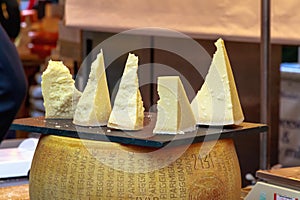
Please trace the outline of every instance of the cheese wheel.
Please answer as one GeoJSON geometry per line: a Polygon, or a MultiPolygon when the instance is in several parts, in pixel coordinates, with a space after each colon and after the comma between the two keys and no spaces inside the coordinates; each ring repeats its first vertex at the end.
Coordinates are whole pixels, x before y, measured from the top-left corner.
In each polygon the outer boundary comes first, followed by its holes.
{"type": "Polygon", "coordinates": [[[193,144],[186,149],[181,156],[165,167],[151,171],[152,170],[141,170],[170,157],[181,148],[180,146],[160,149],[125,145],[115,143],[84,140],[49,135],[41,138],[37,147],[31,167],[29,191],[31,200],[58,199],[127,199],[138,200],[147,199],[151,200],[172,199],[190,199],[221,200],[228,199],[233,200],[240,199],[241,181],[239,164],[232,139],[227,139],[193,144]],[[149,156],[151,152],[159,151],[161,156],[149,156]],[[199,152],[205,152],[209,152],[200,157],[199,152]],[[129,156],[119,156],[125,153],[129,156]],[[139,155],[138,159],[134,156],[139,155]]]}

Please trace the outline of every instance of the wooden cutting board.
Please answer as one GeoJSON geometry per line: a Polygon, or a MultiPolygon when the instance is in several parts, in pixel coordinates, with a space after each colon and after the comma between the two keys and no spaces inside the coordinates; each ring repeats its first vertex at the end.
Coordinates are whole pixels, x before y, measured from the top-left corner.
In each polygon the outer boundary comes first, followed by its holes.
{"type": "Polygon", "coordinates": [[[300,167],[288,167],[290,168],[285,168],[266,170],[258,170],[256,174],[257,177],[269,183],[274,184],[280,186],[286,187],[292,189],[300,190],[300,167]]]}
{"type": "Polygon", "coordinates": [[[21,185],[5,187],[1,187],[0,190],[0,199],[7,200],[29,200],[29,186],[28,184],[25,184],[21,185]]]}

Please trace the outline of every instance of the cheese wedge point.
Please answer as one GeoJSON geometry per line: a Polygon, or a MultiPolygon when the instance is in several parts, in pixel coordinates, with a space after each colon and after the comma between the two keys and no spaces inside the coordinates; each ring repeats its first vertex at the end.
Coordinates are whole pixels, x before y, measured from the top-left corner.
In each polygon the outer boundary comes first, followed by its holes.
{"type": "Polygon", "coordinates": [[[159,98],[157,106],[158,111],[157,114],[157,119],[155,127],[152,133],[171,134],[175,134],[193,131],[196,129],[196,121],[189,101],[181,81],[178,76],[167,76],[163,77],[158,77],[158,90],[159,98]]]}
{"type": "Polygon", "coordinates": [[[110,98],[105,70],[104,58],[102,50],[101,50],[96,59],[92,63],[88,81],[87,84],[77,105],[73,121],[74,124],[84,126],[106,126],[111,112],[111,105],[110,98]]]}
{"type": "Polygon", "coordinates": [[[213,57],[212,62],[204,83],[194,99],[191,104],[194,114],[196,118],[197,124],[204,125],[237,125],[243,122],[244,118],[243,112],[241,106],[235,82],[230,63],[225,46],[223,39],[219,39],[214,43],[217,49],[213,57]]]}
{"type": "Polygon", "coordinates": [[[45,118],[62,119],[73,119],[75,109],[79,99],[82,93],[76,89],[74,84],[75,82],[72,77],[68,68],[64,65],[62,61],[54,61],[50,60],[48,63],[47,69],[43,72],[41,85],[44,102],[45,112],[45,118]]]}
{"type": "Polygon", "coordinates": [[[124,71],[122,76],[117,94],[115,99],[113,108],[108,121],[108,127],[117,129],[126,130],[139,130],[143,128],[144,116],[144,110],[143,103],[140,92],[139,87],[138,76],[137,72],[138,68],[138,57],[130,53],[127,59],[124,71]]]}

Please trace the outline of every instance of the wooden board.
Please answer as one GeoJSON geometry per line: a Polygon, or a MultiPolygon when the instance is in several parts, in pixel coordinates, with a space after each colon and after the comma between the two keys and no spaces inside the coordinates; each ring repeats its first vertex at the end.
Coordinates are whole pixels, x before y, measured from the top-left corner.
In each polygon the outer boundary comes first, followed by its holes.
{"type": "Polygon", "coordinates": [[[259,170],[256,172],[256,176],[266,182],[280,186],[286,187],[292,189],[300,190],[300,167],[288,167],[290,168],[285,168],[266,170],[259,170]]]}
{"type": "Polygon", "coordinates": [[[24,184],[22,185],[13,186],[5,187],[0,187],[0,199],[7,200],[29,200],[29,188],[28,184],[24,184]]]}
{"type": "Polygon", "coordinates": [[[206,141],[211,140],[216,140],[220,138],[229,138],[233,137],[237,134],[258,133],[267,131],[267,125],[261,124],[249,123],[245,122],[238,126],[224,126],[217,127],[205,126],[197,127],[196,131],[180,134],[172,135],[154,134],[152,133],[155,123],[155,116],[151,114],[145,114],[144,129],[139,131],[128,131],[116,130],[105,127],[87,127],[77,126],[72,123],[72,120],[62,120],[46,119],[42,117],[15,119],[10,128],[12,130],[20,130],[30,132],[35,132],[39,133],[77,138],[102,141],[115,142],[125,144],[129,144],[141,146],[155,147],[160,148],[172,142],[172,145],[180,145],[206,141]]]}

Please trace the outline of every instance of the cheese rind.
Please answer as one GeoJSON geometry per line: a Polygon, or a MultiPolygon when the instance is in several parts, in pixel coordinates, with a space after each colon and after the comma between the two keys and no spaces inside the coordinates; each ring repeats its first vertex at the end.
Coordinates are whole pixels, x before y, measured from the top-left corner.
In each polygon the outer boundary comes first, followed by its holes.
{"type": "Polygon", "coordinates": [[[75,82],[72,77],[68,68],[64,65],[62,61],[54,61],[50,60],[48,64],[47,69],[43,72],[41,85],[44,102],[45,112],[45,118],[64,119],[72,119],[79,99],[81,95],[81,92],[77,90],[74,84],[75,82]]]}
{"type": "Polygon", "coordinates": [[[244,117],[234,79],[228,55],[227,54],[224,42],[222,39],[218,39],[215,45],[217,49],[213,57],[212,62],[204,83],[194,99],[191,104],[192,108],[198,124],[205,125],[230,125],[234,124],[239,125],[244,119],[244,117]]]}
{"type": "Polygon", "coordinates": [[[115,99],[113,108],[108,121],[108,127],[117,129],[126,130],[139,130],[143,128],[144,114],[144,110],[143,103],[139,89],[138,77],[137,73],[138,67],[138,57],[130,53],[127,60],[124,71],[122,76],[117,94],[115,99]]]}
{"type": "Polygon", "coordinates": [[[107,125],[108,120],[111,112],[111,107],[109,91],[108,89],[106,75],[105,71],[104,58],[102,50],[97,56],[97,57],[93,62],[91,66],[91,70],[87,84],[79,101],[76,109],[73,121],[74,124],[84,126],[102,126],[107,125]]]}
{"type": "Polygon", "coordinates": [[[158,93],[160,98],[158,101],[157,107],[158,111],[156,124],[153,133],[174,134],[188,132],[196,130],[196,121],[193,113],[188,99],[180,78],[177,76],[166,76],[164,77],[158,77],[158,93]]]}
{"type": "Polygon", "coordinates": [[[94,200],[105,199],[109,200],[114,199],[156,200],[161,198],[168,199],[172,196],[176,199],[188,199],[193,200],[197,199],[206,200],[235,200],[240,199],[241,193],[241,179],[239,161],[235,149],[234,143],[232,139],[225,139],[214,141],[198,142],[188,146],[184,145],[174,145],[167,148],[153,148],[129,145],[125,145],[116,143],[56,136],[52,135],[47,135],[40,138],[31,166],[29,186],[30,199],[40,199],[44,200],[63,199],[87,199],[94,200]],[[210,153],[204,156],[200,153],[206,151],[210,153]],[[177,159],[171,163],[174,158],[177,159]],[[163,163],[170,163],[166,165],[163,163]]]}

